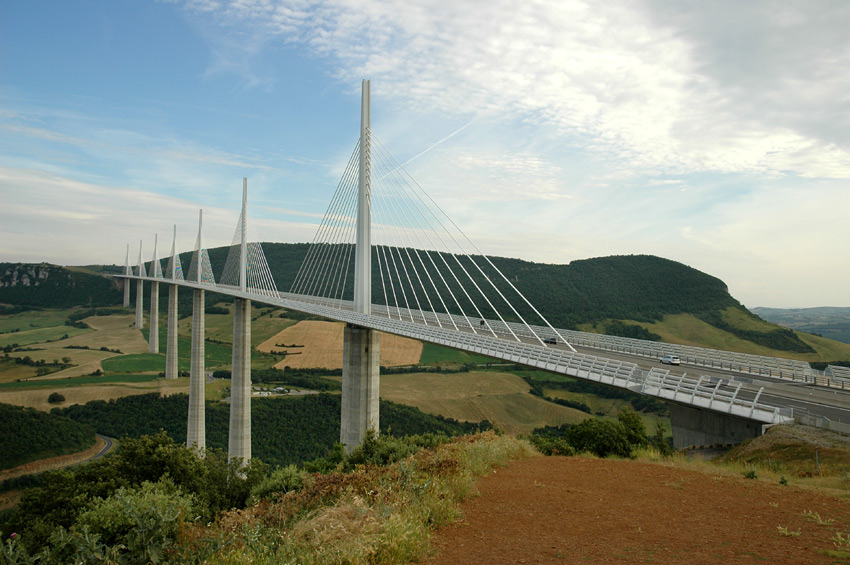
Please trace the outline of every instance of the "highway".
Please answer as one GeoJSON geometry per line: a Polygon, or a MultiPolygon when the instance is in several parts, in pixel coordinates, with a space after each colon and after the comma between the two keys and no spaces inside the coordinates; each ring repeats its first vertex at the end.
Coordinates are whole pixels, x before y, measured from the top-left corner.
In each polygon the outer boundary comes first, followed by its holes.
{"type": "MultiPolygon", "coordinates": [[[[761,376],[744,375],[732,371],[709,367],[682,365],[678,366],[662,365],[659,360],[636,355],[584,347],[575,347],[580,353],[635,363],[643,370],[658,368],[668,369],[672,375],[706,376],[714,382],[723,382],[722,387],[734,391],[738,384],[743,384],[739,396],[748,400],[754,398],[760,388],[765,387],[759,401],[776,406],[790,406],[797,410],[803,410],[813,415],[825,417],[832,421],[850,424],[850,391],[825,388],[793,381],[761,376]],[[728,385],[729,381],[734,381],[733,385],[728,385]]],[[[553,347],[567,349],[566,345],[558,345],[553,347]]]]}

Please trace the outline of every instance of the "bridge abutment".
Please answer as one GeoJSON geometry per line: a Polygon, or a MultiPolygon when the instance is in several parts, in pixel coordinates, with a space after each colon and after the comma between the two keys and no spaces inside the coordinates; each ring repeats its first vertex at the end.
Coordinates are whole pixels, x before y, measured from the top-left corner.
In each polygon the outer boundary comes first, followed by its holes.
{"type": "Polygon", "coordinates": [[[251,300],[236,298],[234,305],[234,319],[231,380],[231,400],[228,454],[229,458],[237,457],[242,459],[243,465],[247,464],[251,457],[251,300]]]}
{"type": "Polygon", "coordinates": [[[681,449],[688,447],[718,444],[734,444],[762,435],[764,425],[758,422],[719,412],[672,403],[670,403],[670,415],[674,448],[681,449]]]}
{"type": "Polygon", "coordinates": [[[341,440],[348,453],[363,442],[369,429],[377,433],[379,429],[379,394],[380,352],[379,333],[371,329],[348,325],[344,329],[344,350],[342,383],[341,440]]]}
{"type": "Polygon", "coordinates": [[[205,330],[205,290],[195,289],[193,293],[192,336],[190,367],[190,380],[187,437],[187,448],[196,447],[202,455],[205,448],[205,348],[204,344],[205,330]]]}
{"type": "Polygon", "coordinates": [[[149,353],[159,353],[159,321],[158,317],[159,311],[159,282],[151,282],[151,289],[150,321],[149,344],[149,353]]]}
{"type": "Polygon", "coordinates": [[[167,322],[166,364],[165,371],[165,379],[178,379],[178,342],[177,344],[178,314],[177,308],[178,300],[178,286],[172,283],[169,287],[167,322]]]}

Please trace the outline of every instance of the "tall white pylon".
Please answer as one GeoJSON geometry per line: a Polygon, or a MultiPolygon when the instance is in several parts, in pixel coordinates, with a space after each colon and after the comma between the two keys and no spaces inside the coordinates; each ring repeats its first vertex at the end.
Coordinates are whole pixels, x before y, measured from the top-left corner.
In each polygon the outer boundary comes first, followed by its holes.
{"type": "MultiPolygon", "coordinates": [[[[195,447],[202,455],[205,449],[205,349],[204,345],[205,323],[205,293],[203,289],[195,288],[193,293],[192,340],[190,364],[190,380],[187,437],[187,447],[195,447]]],[[[202,283],[202,275],[204,270],[202,236],[203,213],[200,209],[198,234],[195,252],[197,259],[196,283],[202,283]]]]}
{"type": "MultiPolygon", "coordinates": [[[[136,329],[141,329],[144,327],[143,308],[143,282],[141,278],[137,282],[136,307],[136,312],[135,325],[136,329]]],[[[145,277],[146,275],[142,258],[142,240],[140,240],[140,244],[137,268],[137,276],[141,277],[145,277]]]]}
{"type": "Polygon", "coordinates": [[[127,246],[124,270],[124,276],[125,274],[123,292],[124,293],[123,300],[123,308],[129,308],[130,304],[130,279],[128,278],[131,274],[131,268],[129,264],[129,250],[130,246],[128,242],[127,246]]]}
{"type": "MultiPolygon", "coordinates": [[[[363,442],[369,430],[377,433],[379,429],[379,377],[380,363],[379,332],[369,329],[348,324],[344,330],[340,441],[349,453],[363,442]]],[[[371,310],[371,163],[370,100],[370,81],[362,80],[360,153],[356,231],[354,297],[354,308],[356,312],[369,314],[371,310]]]]}
{"type": "MultiPolygon", "coordinates": [[[[149,353],[159,353],[159,283],[155,280],[151,282],[150,326],[149,337],[149,353]]],[[[155,234],[155,241],[149,276],[155,279],[161,277],[161,269],[157,255],[157,251],[158,235],[155,234]]]]}
{"type": "Polygon", "coordinates": [[[356,312],[370,314],[371,310],[371,144],[370,117],[370,80],[362,80],[360,145],[357,212],[356,223],[355,269],[354,292],[354,308],[356,312]]]}
{"type": "Polygon", "coordinates": [[[170,271],[168,275],[172,282],[169,286],[167,322],[167,333],[165,379],[178,379],[178,342],[177,338],[178,314],[177,308],[178,298],[178,287],[175,283],[177,278],[177,268],[179,259],[176,254],[176,223],[173,228],[173,240],[170,264],[169,262],[170,271]]]}
{"type": "MultiPolygon", "coordinates": [[[[229,458],[241,458],[243,466],[251,459],[251,300],[236,298],[234,305],[233,343],[232,352],[230,420],[228,452],[229,458]]],[[[247,290],[247,178],[243,178],[243,191],[240,258],[239,265],[239,287],[243,292],[247,290]]]]}

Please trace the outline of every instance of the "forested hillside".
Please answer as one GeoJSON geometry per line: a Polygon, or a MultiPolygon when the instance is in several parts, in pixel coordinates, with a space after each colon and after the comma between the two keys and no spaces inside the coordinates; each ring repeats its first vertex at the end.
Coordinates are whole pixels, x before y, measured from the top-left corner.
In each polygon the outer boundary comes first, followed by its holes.
{"type": "Polygon", "coordinates": [[[77,422],[58,414],[50,414],[32,409],[0,403],[0,420],[3,432],[0,442],[0,470],[14,467],[28,462],[50,457],[82,451],[92,446],[95,441],[94,429],[87,424],[77,422]]]}
{"type": "MultiPolygon", "coordinates": [[[[653,256],[636,255],[632,256],[615,256],[574,261],[566,265],[543,264],[509,258],[491,257],[492,261],[521,292],[554,324],[563,327],[574,327],[579,324],[610,319],[628,319],[642,321],[659,320],[666,314],[689,313],[699,315],[731,307],[744,309],[740,303],[732,297],[723,281],[680,263],[653,256]]],[[[279,291],[289,291],[308,249],[307,244],[263,243],[263,248],[279,291]]],[[[217,278],[223,270],[229,248],[224,247],[207,250],[217,278]]],[[[384,303],[383,293],[376,284],[373,293],[374,303],[384,303]]],[[[191,253],[183,253],[180,259],[186,271],[191,261],[191,253]]],[[[376,256],[373,261],[373,281],[380,281],[376,256]]],[[[530,313],[516,304],[524,315],[530,313]]]]}
{"type": "Polygon", "coordinates": [[[61,308],[75,306],[84,306],[88,307],[113,305],[121,301],[121,295],[111,278],[77,269],[45,264],[0,263],[0,303],[49,308],[61,308]]]}
{"type": "MultiPolygon", "coordinates": [[[[324,456],[339,440],[341,404],[339,395],[319,394],[290,398],[252,398],[251,423],[253,456],[269,464],[284,465],[312,460],[324,456]]],[[[161,396],[155,393],[114,399],[108,402],[96,401],[51,411],[93,428],[105,435],[118,438],[151,435],[162,429],[177,443],[185,443],[188,408],[188,397],[184,395],[161,396]]],[[[490,423],[471,424],[425,414],[417,409],[381,400],[380,407],[380,432],[400,436],[430,432],[451,435],[471,433],[480,428],[487,429],[490,423]]],[[[228,404],[221,402],[206,402],[206,435],[208,447],[226,449],[230,409],[228,404]]]]}

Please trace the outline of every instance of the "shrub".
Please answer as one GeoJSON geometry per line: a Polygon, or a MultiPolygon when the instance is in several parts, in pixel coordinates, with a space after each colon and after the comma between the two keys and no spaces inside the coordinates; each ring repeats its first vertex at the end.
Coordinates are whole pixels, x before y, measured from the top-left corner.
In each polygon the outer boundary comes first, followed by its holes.
{"type": "Polygon", "coordinates": [[[248,500],[248,504],[253,505],[261,499],[269,498],[275,495],[281,495],[302,488],[306,474],[304,471],[298,469],[296,465],[291,465],[284,467],[275,469],[272,473],[252,488],[248,500]]]}
{"type": "Polygon", "coordinates": [[[54,392],[49,395],[48,400],[49,403],[60,403],[65,401],[65,397],[61,394],[57,392],[54,392]]]}
{"type": "Polygon", "coordinates": [[[577,452],[589,452],[601,457],[611,456],[630,457],[632,448],[624,427],[620,423],[597,418],[589,418],[569,428],[566,435],[569,442],[577,452]]]}

